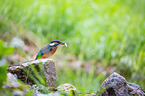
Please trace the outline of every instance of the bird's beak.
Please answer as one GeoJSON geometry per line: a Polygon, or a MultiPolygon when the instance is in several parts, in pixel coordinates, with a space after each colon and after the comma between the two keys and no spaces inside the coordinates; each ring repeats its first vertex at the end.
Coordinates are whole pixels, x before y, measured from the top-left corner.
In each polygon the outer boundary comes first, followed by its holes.
{"type": "Polygon", "coordinates": [[[61,45],[64,45],[65,43],[66,42],[61,42],[61,45]]]}
{"type": "Polygon", "coordinates": [[[66,42],[61,42],[61,45],[65,45],[66,47],[67,49],[68,47],[68,46],[66,42]]]}

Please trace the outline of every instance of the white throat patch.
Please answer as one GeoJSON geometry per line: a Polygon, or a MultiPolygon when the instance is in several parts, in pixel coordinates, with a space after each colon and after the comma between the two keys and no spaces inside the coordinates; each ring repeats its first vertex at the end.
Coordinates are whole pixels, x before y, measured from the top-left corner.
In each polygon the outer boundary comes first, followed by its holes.
{"type": "Polygon", "coordinates": [[[52,44],[48,44],[51,46],[56,45],[54,43],[50,43],[52,44]]]}

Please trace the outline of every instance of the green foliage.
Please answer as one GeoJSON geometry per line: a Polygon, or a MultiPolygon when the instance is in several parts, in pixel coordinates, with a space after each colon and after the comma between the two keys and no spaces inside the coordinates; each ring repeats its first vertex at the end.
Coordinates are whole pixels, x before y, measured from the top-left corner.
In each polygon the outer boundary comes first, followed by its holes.
{"type": "Polygon", "coordinates": [[[0,95],[3,96],[15,96],[7,89],[1,89],[0,91],[0,95]]]}
{"type": "Polygon", "coordinates": [[[13,48],[8,46],[6,46],[6,43],[5,45],[3,40],[0,40],[0,60],[3,56],[12,54],[13,50],[13,48]]]}
{"type": "MultiPolygon", "coordinates": [[[[5,81],[7,76],[6,73],[7,66],[6,62],[4,63],[3,64],[3,65],[0,65],[0,76],[1,74],[0,79],[0,90],[3,84],[3,81],[5,81]]],[[[2,64],[1,62],[0,63],[2,64]]]]}
{"type": "Polygon", "coordinates": [[[57,70],[58,79],[57,84],[58,85],[66,83],[69,83],[75,86],[76,88],[80,93],[81,94],[91,93],[97,90],[99,90],[101,82],[104,80],[104,75],[102,73],[97,76],[94,75],[95,70],[94,69],[93,67],[89,72],[84,72],[86,71],[80,70],[74,71],[67,67],[68,66],[63,67],[66,69],[62,70],[57,70]]]}
{"type": "Polygon", "coordinates": [[[29,77],[35,82],[35,84],[46,86],[45,78],[44,73],[44,71],[42,63],[40,63],[39,62],[38,69],[33,65],[29,65],[30,67],[31,68],[27,69],[26,68],[22,66],[24,71],[27,75],[29,77]],[[31,69],[31,74],[30,72],[31,69]],[[39,73],[38,71],[39,69],[39,73]]]}
{"type": "Polygon", "coordinates": [[[4,80],[5,81],[6,80],[7,74],[6,74],[7,67],[8,65],[7,65],[7,60],[4,58],[5,55],[9,55],[9,54],[12,54],[13,51],[13,48],[9,47],[4,44],[4,42],[2,40],[0,40],[0,89],[1,89],[4,80]],[[3,58],[2,58],[3,57],[3,58]]]}
{"type": "MultiPolygon", "coordinates": [[[[69,42],[68,54],[72,54],[77,56],[79,60],[94,60],[97,62],[101,62],[103,68],[104,67],[113,66],[114,71],[120,72],[124,76],[128,77],[129,81],[139,84],[144,90],[145,80],[145,58],[144,60],[145,54],[145,23],[144,25],[145,17],[144,13],[145,5],[145,0],[84,0],[60,0],[62,1],[54,0],[25,0],[25,2],[20,0],[0,0],[0,23],[1,33],[5,33],[8,36],[13,35],[17,35],[21,32],[23,28],[31,31],[39,37],[43,45],[47,43],[52,40],[57,39],[69,42]],[[5,26],[9,24],[10,28],[5,26]],[[17,29],[17,25],[21,27],[17,29]]],[[[72,80],[76,79],[75,74],[72,72],[71,76],[64,79],[72,78],[72,80]]],[[[66,69],[66,75],[70,71],[66,69]]],[[[82,75],[82,77],[86,78],[86,75],[82,75]]],[[[41,46],[37,44],[37,48],[41,46]]],[[[28,31],[26,34],[30,34],[28,31]]],[[[38,43],[37,39],[35,42],[38,43]]]]}
{"type": "MultiPolygon", "coordinates": [[[[33,65],[30,65],[31,69],[35,75],[36,77],[40,82],[42,85],[47,85],[45,84],[45,79],[41,77],[41,75],[38,73],[37,69],[33,65]]],[[[43,75],[44,75],[44,71],[43,71],[43,75]]],[[[43,68],[43,66],[42,67],[43,68]]],[[[41,72],[41,71],[40,72],[41,72]]],[[[42,74],[42,73],[41,73],[42,74]]]]}

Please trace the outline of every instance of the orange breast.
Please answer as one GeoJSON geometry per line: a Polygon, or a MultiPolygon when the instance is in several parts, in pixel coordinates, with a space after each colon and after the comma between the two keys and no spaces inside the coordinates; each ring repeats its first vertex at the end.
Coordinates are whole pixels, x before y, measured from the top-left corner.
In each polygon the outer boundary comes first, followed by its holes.
{"type": "Polygon", "coordinates": [[[55,52],[57,48],[58,47],[53,47],[51,52],[47,54],[42,55],[42,58],[47,58],[53,55],[55,52]]]}
{"type": "Polygon", "coordinates": [[[54,55],[50,53],[46,54],[45,54],[40,57],[45,58],[52,56],[50,55],[54,55]]]}

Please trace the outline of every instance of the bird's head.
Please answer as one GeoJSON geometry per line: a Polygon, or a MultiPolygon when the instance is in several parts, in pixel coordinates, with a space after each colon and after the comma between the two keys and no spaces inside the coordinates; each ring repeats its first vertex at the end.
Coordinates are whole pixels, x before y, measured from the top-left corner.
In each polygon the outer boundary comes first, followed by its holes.
{"type": "Polygon", "coordinates": [[[59,40],[54,40],[50,42],[49,45],[49,46],[54,47],[56,47],[60,45],[65,45],[67,48],[68,46],[67,45],[68,44],[59,40]]]}

